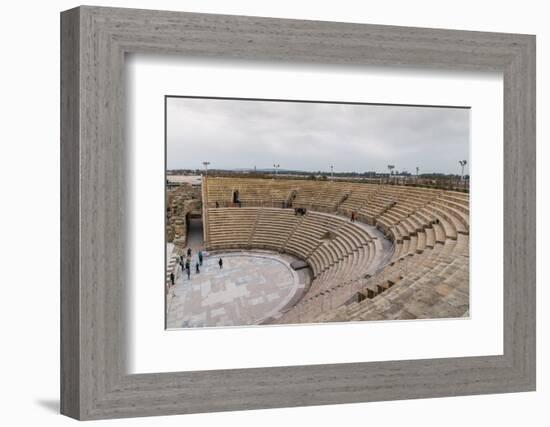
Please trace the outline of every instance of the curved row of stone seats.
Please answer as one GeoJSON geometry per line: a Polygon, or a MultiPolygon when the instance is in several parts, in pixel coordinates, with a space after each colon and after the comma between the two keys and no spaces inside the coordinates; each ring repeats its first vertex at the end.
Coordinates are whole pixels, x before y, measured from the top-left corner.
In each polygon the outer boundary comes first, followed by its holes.
{"type": "Polygon", "coordinates": [[[404,319],[423,318],[456,317],[468,316],[469,299],[468,266],[468,235],[460,235],[457,241],[449,240],[447,244],[437,244],[433,249],[429,249],[419,255],[388,266],[382,273],[372,278],[357,282],[356,290],[363,296],[348,304],[336,300],[338,293],[323,295],[324,299],[287,314],[281,323],[356,320],[404,319]]]}
{"type": "Polygon", "coordinates": [[[291,188],[286,182],[269,179],[227,178],[211,178],[209,177],[202,182],[207,187],[207,206],[212,207],[216,206],[216,202],[221,207],[231,206],[234,200],[234,193],[238,191],[238,198],[241,202],[241,206],[261,206],[271,204],[279,206],[288,199],[291,188]]]}
{"type": "Polygon", "coordinates": [[[303,258],[310,262],[315,277],[322,273],[333,265],[338,263],[351,255],[356,251],[369,243],[371,239],[367,232],[339,217],[312,212],[308,212],[303,218],[285,245],[284,250],[303,258]]]}
{"type": "Polygon", "coordinates": [[[207,249],[240,248],[247,247],[257,218],[258,208],[220,208],[216,209],[207,209],[208,218],[207,245],[207,249]]]}
{"type": "Polygon", "coordinates": [[[338,207],[346,197],[348,197],[350,193],[347,189],[342,187],[339,183],[331,182],[332,185],[328,185],[323,188],[319,193],[318,197],[311,206],[311,209],[320,211],[329,212],[335,212],[338,207]]]}
{"type": "Polygon", "coordinates": [[[379,216],[376,220],[384,220],[392,225],[415,212],[420,208],[437,198],[440,193],[432,192],[427,192],[427,194],[419,194],[414,192],[414,190],[409,194],[406,192],[396,196],[396,202],[379,216]]]}
{"type": "Polygon", "coordinates": [[[403,319],[450,317],[462,317],[468,314],[469,301],[468,278],[468,264],[466,257],[457,257],[450,260],[440,261],[435,268],[416,268],[417,277],[403,277],[375,298],[352,304],[342,309],[346,319],[354,320],[403,319]]]}
{"type": "MultiPolygon", "coordinates": [[[[258,216],[255,222],[244,227],[245,232],[250,229],[248,244],[277,247],[308,261],[314,273],[314,280],[305,296],[277,321],[281,323],[310,322],[322,320],[339,320],[389,318],[399,312],[402,317],[437,317],[454,316],[467,306],[468,282],[463,273],[468,271],[469,196],[462,193],[394,186],[373,185],[377,190],[367,190],[368,184],[325,182],[314,182],[303,185],[308,188],[310,201],[308,214],[295,216],[293,210],[285,210],[280,220],[270,221],[271,214],[258,216]],[[378,226],[395,242],[395,251],[388,265],[371,277],[364,274],[356,274],[363,266],[372,265],[377,252],[371,241],[357,233],[357,226],[344,220],[312,211],[319,208],[315,202],[328,184],[332,190],[341,188],[342,198],[335,209],[338,213],[348,215],[350,206],[360,206],[358,219],[378,226]],[[423,294],[435,297],[433,291],[436,286],[439,294],[445,291],[453,292],[452,300],[423,302],[423,294]],[[408,294],[407,288],[415,289],[420,294],[409,301],[401,301],[408,294]],[[361,193],[365,195],[363,200],[357,196],[361,193]]],[[[300,189],[287,182],[287,190],[296,196],[293,200],[300,200],[300,189]]],[[[326,206],[334,206],[331,201],[326,206]]]]}
{"type": "MultiPolygon", "coordinates": [[[[305,215],[296,215],[292,209],[263,208],[211,208],[206,211],[209,227],[207,231],[207,248],[212,249],[253,247],[284,251],[310,262],[315,276],[325,271],[335,264],[355,254],[359,249],[369,245],[372,240],[367,231],[350,223],[341,217],[313,212],[309,212],[305,215]]],[[[369,261],[370,257],[364,260],[369,261]]]]}
{"type": "MultiPolygon", "coordinates": [[[[468,199],[461,196],[461,211],[464,215],[456,214],[457,206],[444,206],[446,198],[433,205],[429,205],[435,198],[431,197],[422,200],[417,206],[427,203],[427,209],[415,211],[411,210],[391,223],[378,216],[377,223],[388,229],[392,238],[396,243],[395,252],[390,264],[378,278],[377,283],[371,281],[371,285],[364,288],[365,293],[369,295],[369,299],[379,295],[397,283],[401,283],[400,288],[410,283],[414,276],[404,274],[411,271],[421,272],[434,280],[449,281],[446,277],[438,276],[439,271],[449,272],[448,265],[466,261],[454,261],[455,257],[467,259],[468,253],[467,227],[468,199]],[[445,256],[445,252],[454,252],[453,257],[445,256]],[[438,259],[437,263],[432,262],[434,258],[438,259]],[[420,258],[419,254],[424,254],[424,258],[420,258]],[[465,225],[463,230],[460,224],[465,225]],[[425,273],[429,270],[430,274],[425,273]]],[[[349,296],[349,288],[343,285],[327,288],[321,288],[317,285],[317,292],[308,298],[304,299],[280,319],[280,323],[313,322],[326,311],[343,304],[349,296]]],[[[434,317],[443,316],[456,316],[456,310],[447,306],[447,310],[435,310],[434,317]]],[[[458,312],[467,306],[463,297],[458,312]]],[[[385,318],[389,316],[378,313],[374,318],[385,318]]],[[[461,297],[467,294],[467,283],[465,284],[466,293],[462,290],[461,297]]],[[[402,318],[410,318],[411,314],[404,313],[402,318]]],[[[427,279],[419,280],[423,284],[427,279]]],[[[442,301],[442,308],[446,307],[442,301]]]]}
{"type": "Polygon", "coordinates": [[[334,210],[338,201],[345,196],[340,186],[335,187],[332,182],[320,182],[301,179],[289,180],[281,179],[245,178],[214,178],[210,177],[204,181],[208,189],[207,202],[209,207],[215,207],[217,202],[219,207],[232,206],[234,199],[234,193],[238,191],[238,198],[242,206],[280,206],[291,201],[294,194],[294,205],[300,207],[318,208],[318,210],[334,210]]]}
{"type": "MultiPolygon", "coordinates": [[[[411,284],[422,279],[421,283],[427,284],[431,287],[436,287],[446,279],[445,274],[449,272],[448,265],[459,262],[467,268],[468,260],[468,236],[464,235],[460,235],[456,241],[450,240],[443,244],[437,244],[433,250],[427,251],[423,256],[419,256],[409,259],[403,260],[399,263],[394,264],[388,268],[388,274],[399,272],[402,276],[402,280],[397,281],[397,285],[396,289],[405,289],[411,284]],[[426,278],[430,279],[427,283],[426,278]],[[458,259],[462,261],[455,261],[458,259]]],[[[461,297],[468,294],[468,281],[454,284],[461,287],[461,297]]],[[[432,317],[444,317],[448,314],[432,310],[432,317]]],[[[393,293],[384,293],[385,298],[392,299],[392,295],[397,295],[393,293]]],[[[401,301],[400,304],[411,305],[414,299],[410,301],[401,301]]],[[[464,306],[465,299],[463,297],[460,306],[464,306]]],[[[411,295],[407,294],[407,298],[411,295]]]]}
{"type": "Polygon", "coordinates": [[[467,194],[456,192],[406,186],[370,184],[340,181],[315,181],[300,179],[227,178],[216,178],[208,177],[203,184],[207,189],[207,206],[232,206],[234,193],[238,190],[241,206],[270,206],[283,207],[291,204],[295,207],[305,207],[313,210],[348,215],[355,210],[359,219],[374,225],[375,219],[381,219],[391,225],[403,218],[429,205],[433,208],[438,208],[462,219],[463,225],[467,227],[469,211],[467,194]]]}
{"type": "MultiPolygon", "coordinates": [[[[327,221],[325,217],[320,218],[325,220],[321,223],[316,223],[318,217],[309,212],[302,218],[300,225],[289,238],[285,245],[284,249],[288,252],[303,259],[307,259],[316,249],[319,245],[323,236],[329,231],[333,231],[335,227],[327,221]]],[[[319,269],[324,267],[324,265],[313,264],[312,266],[314,270],[314,275],[317,274],[319,269]]]]}
{"type": "Polygon", "coordinates": [[[298,322],[300,318],[304,321],[311,321],[313,317],[321,312],[343,304],[351,298],[357,290],[357,284],[369,275],[365,273],[375,273],[372,268],[365,269],[364,266],[377,266],[377,262],[373,262],[376,252],[376,246],[380,245],[379,252],[381,249],[381,245],[376,239],[372,239],[367,247],[363,247],[354,257],[349,259],[345,262],[340,263],[337,268],[333,268],[322,274],[315,279],[307,293],[296,305],[287,311],[278,321],[278,323],[293,323],[298,322]]]}
{"type": "Polygon", "coordinates": [[[318,210],[333,211],[341,200],[350,192],[346,189],[353,183],[337,183],[330,181],[313,181],[302,179],[292,179],[236,178],[215,178],[209,177],[203,181],[208,188],[207,195],[207,202],[209,207],[214,207],[217,201],[220,207],[231,206],[234,194],[237,190],[241,206],[264,206],[270,203],[281,206],[283,202],[290,202],[294,194],[294,205],[300,207],[318,208],[318,210]]]}
{"type": "Polygon", "coordinates": [[[283,315],[278,323],[296,323],[324,321],[391,319],[395,318],[404,319],[409,318],[454,317],[466,315],[468,307],[468,256],[460,252],[452,254],[453,250],[459,246],[455,240],[446,245],[437,244],[435,248],[428,250],[420,256],[416,256],[406,263],[395,264],[386,268],[382,274],[370,279],[363,280],[363,286],[353,286],[364,295],[362,302],[353,303],[347,307],[344,303],[349,299],[350,287],[339,286],[317,294],[314,298],[299,304],[293,309],[283,315]],[[462,275],[448,277],[458,263],[461,267],[462,275]],[[423,295],[433,296],[428,306],[424,306],[423,295]],[[368,309],[373,305],[378,309],[374,312],[368,309]],[[441,296],[434,296],[434,287],[441,296]],[[353,307],[358,308],[357,314],[352,311],[353,307]],[[385,310],[378,310],[382,303],[385,310]],[[409,288],[413,283],[414,287],[409,288]]]}
{"type": "MultiPolygon", "coordinates": [[[[373,320],[390,318],[452,317],[465,315],[468,304],[468,280],[461,276],[446,277],[460,265],[463,272],[468,270],[468,251],[469,237],[464,234],[458,234],[457,239],[445,239],[443,243],[434,242],[429,246],[421,241],[425,235],[427,244],[429,233],[434,230],[429,228],[403,242],[412,249],[404,249],[407,253],[391,262],[381,273],[367,279],[360,279],[347,286],[336,286],[316,294],[314,298],[304,299],[280,318],[278,323],[294,323],[341,320],[373,320]],[[421,296],[410,298],[410,292],[405,293],[389,292],[393,288],[404,290],[418,281],[413,289],[433,295],[433,287],[437,287],[439,293],[450,291],[449,286],[459,289],[450,296],[448,301],[442,296],[440,302],[432,301],[432,307],[425,308],[424,312],[418,310],[422,306],[421,296]],[[367,308],[373,305],[371,300],[375,301],[383,297],[386,305],[389,300],[393,306],[385,311],[368,312],[367,308]],[[350,292],[360,293],[364,301],[352,303],[349,307],[344,304],[349,300],[350,292]],[[350,308],[359,306],[365,309],[355,314],[350,308]],[[398,294],[411,300],[405,302],[398,299],[398,294]],[[391,316],[399,310],[397,317],[391,316]],[[452,302],[455,306],[448,306],[452,302]],[[402,311],[400,307],[406,307],[402,311]]],[[[379,301],[375,307],[381,306],[379,301]]]]}
{"type": "Polygon", "coordinates": [[[300,221],[300,218],[297,218],[293,210],[289,209],[264,208],[259,211],[256,224],[250,240],[251,245],[256,248],[265,249],[282,248],[297,225],[300,221]]]}
{"type": "MultiPolygon", "coordinates": [[[[436,243],[445,243],[446,239],[456,240],[458,235],[456,227],[456,221],[450,220],[450,216],[441,214],[437,209],[432,209],[426,214],[418,213],[406,218],[395,224],[390,226],[381,219],[377,221],[381,226],[388,227],[390,236],[395,243],[395,248],[392,263],[403,257],[412,255],[415,253],[421,253],[427,248],[433,248],[436,243]]],[[[467,234],[466,228],[459,230],[460,234],[467,234]]]]}
{"type": "Polygon", "coordinates": [[[350,188],[350,192],[345,199],[340,205],[338,209],[339,213],[346,215],[350,215],[352,211],[359,212],[362,207],[366,205],[369,201],[377,192],[380,188],[380,185],[376,184],[355,184],[350,188]]]}
{"type": "Polygon", "coordinates": [[[392,188],[395,186],[381,186],[382,188],[375,193],[370,199],[368,203],[361,208],[358,213],[359,217],[367,218],[368,222],[372,222],[373,219],[379,216],[388,210],[398,202],[400,195],[406,190],[401,188],[392,188]]]}
{"type": "Polygon", "coordinates": [[[367,245],[358,249],[354,252],[350,253],[347,257],[337,264],[337,268],[330,268],[323,271],[318,277],[318,284],[329,284],[332,282],[344,283],[355,278],[358,275],[364,274],[365,267],[369,265],[373,257],[371,248],[367,245]]]}
{"type": "Polygon", "coordinates": [[[304,298],[309,299],[336,286],[350,283],[366,275],[375,259],[377,251],[381,251],[381,243],[371,237],[366,229],[356,225],[341,217],[315,212],[309,212],[304,215],[296,215],[292,209],[261,208],[209,208],[206,212],[210,229],[208,230],[207,249],[259,248],[287,252],[304,260],[311,266],[313,273],[313,280],[304,298]]]}
{"type": "Polygon", "coordinates": [[[469,230],[469,206],[464,204],[457,203],[442,199],[436,199],[425,207],[430,209],[446,219],[452,222],[458,233],[467,234],[469,230]]]}
{"type": "Polygon", "coordinates": [[[454,191],[444,191],[441,196],[440,199],[445,200],[453,202],[463,206],[469,206],[469,194],[467,193],[458,192],[454,191]]]}
{"type": "Polygon", "coordinates": [[[324,212],[336,212],[338,206],[346,200],[351,193],[352,184],[339,182],[329,181],[331,182],[316,182],[307,189],[307,196],[305,193],[304,188],[297,189],[296,197],[293,201],[293,206],[300,207],[305,207],[314,210],[324,212]]]}
{"type": "Polygon", "coordinates": [[[338,239],[324,246],[324,244],[311,255],[310,259],[322,259],[322,251],[334,248],[340,248],[340,258],[335,262],[320,271],[320,273],[315,277],[319,279],[319,283],[324,282],[329,283],[331,282],[344,283],[366,274],[368,268],[374,259],[375,253],[375,247],[372,241],[342,255],[342,246],[338,246],[338,239]],[[336,264],[336,269],[331,267],[336,264]]]}
{"type": "Polygon", "coordinates": [[[417,234],[409,236],[401,242],[395,244],[394,253],[390,262],[394,262],[405,257],[423,253],[427,248],[429,248],[426,244],[427,238],[425,232],[418,232],[417,234]]]}
{"type": "Polygon", "coordinates": [[[374,246],[372,244],[359,249],[354,253],[345,258],[344,260],[320,274],[312,283],[307,293],[297,305],[298,309],[303,306],[307,306],[310,302],[327,293],[333,292],[337,288],[348,289],[344,299],[348,299],[352,296],[353,290],[350,286],[351,283],[363,277],[370,264],[374,258],[372,254],[374,246]]]}
{"type": "MultiPolygon", "coordinates": [[[[233,186],[241,181],[228,178],[216,178],[204,177],[202,185],[207,188],[206,195],[207,195],[206,204],[209,205],[216,203],[214,202],[227,203],[232,202],[233,198],[233,186]]],[[[260,185],[262,183],[257,183],[260,185]]]]}
{"type": "Polygon", "coordinates": [[[371,191],[376,191],[382,187],[374,184],[367,184],[339,181],[314,181],[302,179],[281,179],[247,178],[206,177],[202,183],[207,189],[207,206],[214,207],[217,201],[219,207],[233,206],[233,193],[238,190],[241,206],[281,206],[285,202],[293,202],[293,206],[304,207],[319,211],[334,212],[340,205],[346,203],[347,199],[353,200],[355,191],[360,199],[367,188],[371,191]]]}
{"type": "Polygon", "coordinates": [[[458,205],[453,202],[453,206],[449,206],[446,200],[441,198],[437,198],[409,215],[400,217],[382,215],[376,219],[377,225],[385,231],[389,231],[393,239],[396,243],[400,243],[409,236],[429,229],[433,229],[433,233],[429,232],[426,240],[432,247],[432,241],[443,242],[448,238],[455,240],[458,234],[468,234],[469,230],[469,208],[466,201],[462,204],[458,205]]]}
{"type": "MultiPolygon", "coordinates": [[[[409,187],[382,186],[386,187],[375,193],[365,205],[358,212],[359,219],[371,224],[381,223],[388,228],[426,208],[430,211],[437,210],[445,212],[449,215],[454,217],[465,226],[454,225],[461,232],[467,232],[469,220],[468,196],[460,193],[428,189],[417,189],[409,187]]],[[[445,221],[454,222],[453,218],[449,218],[445,221]]],[[[440,216],[446,216],[439,211],[440,216]]]]}
{"type": "Polygon", "coordinates": [[[326,183],[319,183],[306,181],[302,183],[295,183],[295,187],[296,193],[295,197],[293,201],[293,206],[308,207],[312,205],[317,198],[319,194],[320,190],[320,186],[326,183]]]}

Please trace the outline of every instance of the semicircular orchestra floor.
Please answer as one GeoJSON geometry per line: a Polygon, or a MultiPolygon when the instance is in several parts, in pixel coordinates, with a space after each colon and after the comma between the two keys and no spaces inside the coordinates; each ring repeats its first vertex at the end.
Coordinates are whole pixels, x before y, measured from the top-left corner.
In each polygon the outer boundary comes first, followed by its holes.
{"type": "Polygon", "coordinates": [[[211,254],[205,258],[199,274],[192,268],[190,278],[178,271],[175,286],[167,302],[167,329],[203,327],[257,325],[263,323],[269,323],[269,319],[278,317],[283,309],[292,305],[301,297],[310,281],[308,269],[294,271],[289,264],[296,259],[289,255],[266,252],[242,252],[228,252],[211,254]],[[220,256],[223,260],[223,267],[221,270],[218,263],[220,256]]]}

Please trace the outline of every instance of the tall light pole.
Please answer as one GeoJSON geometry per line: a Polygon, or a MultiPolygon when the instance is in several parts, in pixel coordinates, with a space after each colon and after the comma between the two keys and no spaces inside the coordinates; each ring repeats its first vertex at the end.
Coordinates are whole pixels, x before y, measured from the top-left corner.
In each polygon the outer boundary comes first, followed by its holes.
{"type": "Polygon", "coordinates": [[[333,178],[333,170],[334,166],[332,165],[330,165],[331,171],[331,181],[333,178]]]}
{"type": "Polygon", "coordinates": [[[416,173],[418,179],[418,177],[420,168],[417,166],[416,167],[416,173]]]}
{"type": "Polygon", "coordinates": [[[389,170],[390,178],[391,180],[392,170],[396,167],[393,165],[387,165],[388,170],[389,170]]]}
{"type": "Polygon", "coordinates": [[[467,160],[460,160],[459,163],[461,167],[461,180],[464,180],[464,168],[467,164],[467,160]]]}
{"type": "Polygon", "coordinates": [[[211,163],[209,162],[205,161],[201,163],[204,165],[205,171],[205,175],[207,175],[208,169],[208,165],[211,163]]]}
{"type": "Polygon", "coordinates": [[[280,164],[273,164],[273,166],[275,169],[275,174],[277,178],[278,173],[278,169],[280,166],[280,164]]]}

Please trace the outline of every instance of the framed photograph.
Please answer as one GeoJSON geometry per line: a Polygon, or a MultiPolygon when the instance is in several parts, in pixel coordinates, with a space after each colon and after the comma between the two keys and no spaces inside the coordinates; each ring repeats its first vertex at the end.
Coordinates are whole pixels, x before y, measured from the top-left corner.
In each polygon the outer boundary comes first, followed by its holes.
{"type": "Polygon", "coordinates": [[[395,320],[469,317],[469,177],[468,173],[470,124],[469,108],[252,99],[239,99],[166,96],[166,219],[167,283],[166,328],[171,329],[191,327],[238,326],[378,320],[395,320]]]}
{"type": "Polygon", "coordinates": [[[61,248],[61,413],[80,420],[526,391],[535,390],[535,36],[527,35],[428,29],[83,6],[61,14],[61,248]]]}

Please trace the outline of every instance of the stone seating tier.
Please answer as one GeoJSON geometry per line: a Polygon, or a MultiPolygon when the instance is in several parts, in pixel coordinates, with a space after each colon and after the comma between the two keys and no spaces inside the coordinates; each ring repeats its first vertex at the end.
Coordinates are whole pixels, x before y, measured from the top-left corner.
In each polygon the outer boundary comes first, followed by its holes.
{"type": "Polygon", "coordinates": [[[469,198],[467,193],[386,185],[302,180],[207,178],[208,244],[210,248],[255,247],[287,252],[306,261],[312,269],[313,279],[309,289],[301,300],[274,322],[281,323],[295,323],[325,321],[463,316],[468,314],[469,198]],[[348,221],[353,210],[358,220],[379,227],[394,243],[394,251],[386,266],[375,272],[368,269],[380,255],[379,243],[362,228],[348,221]],[[239,191],[241,206],[275,206],[274,201],[306,207],[307,215],[295,215],[293,209],[247,207],[212,209],[216,201],[221,205],[230,201],[235,190],[239,191]]]}

